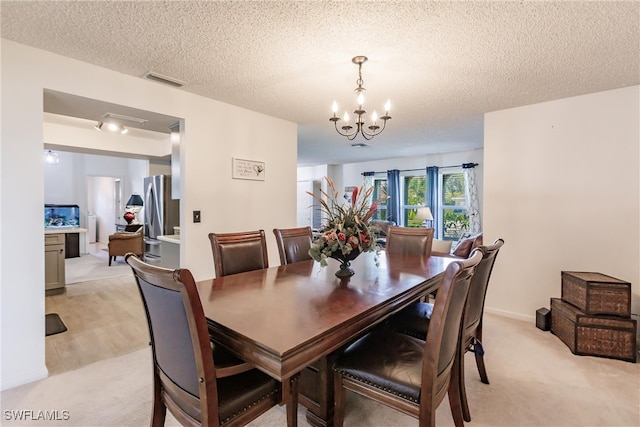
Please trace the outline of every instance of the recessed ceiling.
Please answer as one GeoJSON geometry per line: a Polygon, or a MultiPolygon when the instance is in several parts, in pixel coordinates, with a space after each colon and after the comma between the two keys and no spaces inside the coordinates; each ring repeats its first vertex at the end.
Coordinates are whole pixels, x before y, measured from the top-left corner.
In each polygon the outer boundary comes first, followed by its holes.
{"type": "Polygon", "coordinates": [[[2,1],[1,33],[4,38],[141,78],[150,71],[186,83],[179,89],[298,123],[298,164],[333,164],[472,149],[483,146],[483,116],[486,112],[640,84],[640,1],[486,1],[482,2],[380,1],[367,2],[345,1],[91,1],[2,1]],[[383,134],[368,143],[368,147],[357,148],[336,133],[329,119],[334,98],[342,108],[354,109],[357,69],[350,59],[357,55],[366,55],[370,60],[362,67],[367,96],[366,109],[380,109],[388,97],[392,100],[392,118],[383,134]]]}
{"type": "Polygon", "coordinates": [[[161,114],[97,100],[45,89],[44,94],[44,112],[54,114],[90,120],[94,122],[92,126],[100,122],[112,122],[127,127],[169,134],[171,133],[170,127],[178,123],[179,118],[161,114]]]}

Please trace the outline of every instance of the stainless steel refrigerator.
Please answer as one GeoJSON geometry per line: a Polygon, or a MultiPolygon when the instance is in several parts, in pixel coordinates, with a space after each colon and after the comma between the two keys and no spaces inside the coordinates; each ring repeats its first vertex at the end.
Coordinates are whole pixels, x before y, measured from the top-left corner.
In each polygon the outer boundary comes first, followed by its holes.
{"type": "Polygon", "coordinates": [[[167,235],[174,234],[174,227],[179,226],[179,199],[171,199],[171,176],[167,175],[158,175],[144,178],[144,210],[145,256],[153,258],[160,258],[160,241],[156,238],[161,235],[167,235]]]}

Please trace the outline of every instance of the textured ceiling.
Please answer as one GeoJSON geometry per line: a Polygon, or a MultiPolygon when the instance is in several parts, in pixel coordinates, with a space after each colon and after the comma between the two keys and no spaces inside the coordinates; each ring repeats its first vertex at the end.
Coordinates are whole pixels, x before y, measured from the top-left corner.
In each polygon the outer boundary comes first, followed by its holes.
{"type": "Polygon", "coordinates": [[[517,1],[497,2],[439,2],[209,1],[1,1],[1,37],[142,78],[150,70],[188,83],[181,89],[298,123],[298,164],[332,164],[462,150],[483,146],[483,116],[484,112],[640,84],[640,2],[538,2],[517,1]],[[367,94],[366,109],[381,113],[383,103],[390,97],[393,117],[384,133],[369,142],[368,148],[351,148],[345,138],[338,136],[329,121],[331,103],[335,98],[342,109],[354,110],[357,69],[350,59],[358,54],[370,57],[362,71],[367,94]]]}

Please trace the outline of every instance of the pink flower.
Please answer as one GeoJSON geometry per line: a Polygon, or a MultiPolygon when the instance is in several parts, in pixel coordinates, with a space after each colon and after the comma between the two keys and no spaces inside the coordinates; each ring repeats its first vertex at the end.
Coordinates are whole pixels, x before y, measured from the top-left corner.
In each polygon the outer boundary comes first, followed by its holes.
{"type": "Polygon", "coordinates": [[[332,242],[336,240],[337,239],[336,232],[333,230],[329,230],[324,233],[324,237],[327,242],[332,242]]]}
{"type": "Polygon", "coordinates": [[[370,245],[371,241],[370,235],[366,232],[363,232],[359,233],[360,240],[362,243],[364,247],[368,247],[370,245]]]}
{"type": "Polygon", "coordinates": [[[358,246],[359,242],[358,238],[354,236],[350,236],[348,240],[348,244],[354,249],[358,246]]]}
{"type": "Polygon", "coordinates": [[[341,232],[337,234],[338,240],[343,241],[347,238],[346,237],[344,233],[342,232],[341,232]]]}
{"type": "Polygon", "coordinates": [[[352,200],[351,198],[352,206],[354,206],[356,205],[356,201],[358,193],[358,187],[354,187],[352,194],[352,200]]]}

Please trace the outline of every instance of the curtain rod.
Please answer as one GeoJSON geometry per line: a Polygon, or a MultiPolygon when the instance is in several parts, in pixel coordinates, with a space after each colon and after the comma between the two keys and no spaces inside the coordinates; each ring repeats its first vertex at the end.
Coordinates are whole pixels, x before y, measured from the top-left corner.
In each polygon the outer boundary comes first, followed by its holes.
{"type": "MultiPolygon", "coordinates": [[[[464,169],[469,168],[473,168],[479,164],[477,163],[464,163],[460,165],[453,165],[438,167],[439,169],[454,168],[460,168],[462,167],[464,169]]],[[[368,172],[363,172],[362,175],[379,174],[383,174],[388,172],[386,171],[370,171],[368,172]]],[[[425,168],[409,169],[398,170],[401,172],[412,171],[426,171],[426,166],[425,168]]]]}

